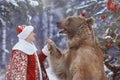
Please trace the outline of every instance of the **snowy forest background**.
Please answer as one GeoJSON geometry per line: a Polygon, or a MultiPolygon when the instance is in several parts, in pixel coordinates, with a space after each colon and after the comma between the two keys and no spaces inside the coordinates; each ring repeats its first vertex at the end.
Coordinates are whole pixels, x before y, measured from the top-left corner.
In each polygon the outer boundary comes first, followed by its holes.
{"type": "MultiPolygon", "coordinates": [[[[59,31],[56,26],[56,23],[64,18],[68,16],[77,15],[81,15],[87,18],[92,17],[95,19],[95,22],[93,26],[95,35],[98,42],[103,49],[104,47],[104,45],[100,42],[102,39],[106,29],[109,27],[114,31],[115,29],[119,29],[120,30],[120,11],[108,10],[106,4],[108,0],[0,0],[0,75],[3,77],[0,77],[0,80],[4,80],[4,76],[5,72],[9,59],[12,47],[17,41],[17,36],[16,27],[23,24],[32,25],[35,27],[36,39],[35,43],[39,51],[41,51],[41,50],[46,43],[46,42],[45,38],[48,37],[52,39],[60,48],[64,50],[66,47],[66,39],[63,35],[59,34],[59,31]]],[[[116,7],[120,8],[120,0],[112,0],[114,1],[119,5],[116,7]]],[[[118,36],[117,43],[115,44],[118,44],[120,40],[120,36],[118,36]]]]}

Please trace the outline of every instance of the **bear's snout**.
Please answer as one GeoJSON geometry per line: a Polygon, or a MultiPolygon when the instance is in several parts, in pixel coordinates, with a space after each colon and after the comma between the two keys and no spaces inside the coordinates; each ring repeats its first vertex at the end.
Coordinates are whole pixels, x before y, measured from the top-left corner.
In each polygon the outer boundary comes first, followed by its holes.
{"type": "Polygon", "coordinates": [[[61,24],[59,23],[61,22],[56,22],[57,25],[61,24]]]}
{"type": "Polygon", "coordinates": [[[59,29],[60,27],[60,22],[57,22],[56,24],[59,29]]]}

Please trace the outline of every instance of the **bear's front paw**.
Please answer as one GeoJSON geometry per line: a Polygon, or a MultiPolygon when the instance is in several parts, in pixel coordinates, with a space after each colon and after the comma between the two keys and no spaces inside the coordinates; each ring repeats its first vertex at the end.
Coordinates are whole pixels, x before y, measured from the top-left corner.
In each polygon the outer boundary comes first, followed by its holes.
{"type": "Polygon", "coordinates": [[[47,39],[47,43],[50,45],[55,45],[54,41],[50,40],[52,39],[47,39]]]}

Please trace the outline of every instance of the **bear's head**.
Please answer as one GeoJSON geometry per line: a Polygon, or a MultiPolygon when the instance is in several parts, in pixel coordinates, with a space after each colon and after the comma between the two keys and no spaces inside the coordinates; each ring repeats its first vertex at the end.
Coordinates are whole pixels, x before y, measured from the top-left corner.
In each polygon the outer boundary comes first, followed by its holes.
{"type": "Polygon", "coordinates": [[[77,35],[82,38],[82,37],[87,38],[89,34],[90,36],[92,34],[93,35],[92,25],[94,21],[94,19],[92,18],[86,18],[79,16],[70,16],[57,23],[57,27],[60,29],[60,33],[66,34],[67,35],[69,39],[71,39],[75,36],[77,35]]]}

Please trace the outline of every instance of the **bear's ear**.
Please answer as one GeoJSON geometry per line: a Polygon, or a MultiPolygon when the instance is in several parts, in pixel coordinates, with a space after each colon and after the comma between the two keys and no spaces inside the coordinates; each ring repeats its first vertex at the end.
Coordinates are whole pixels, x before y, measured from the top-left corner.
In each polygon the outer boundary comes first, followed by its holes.
{"type": "Polygon", "coordinates": [[[89,19],[88,17],[87,22],[89,26],[93,25],[94,21],[94,18],[92,17],[90,18],[89,19]]]}

